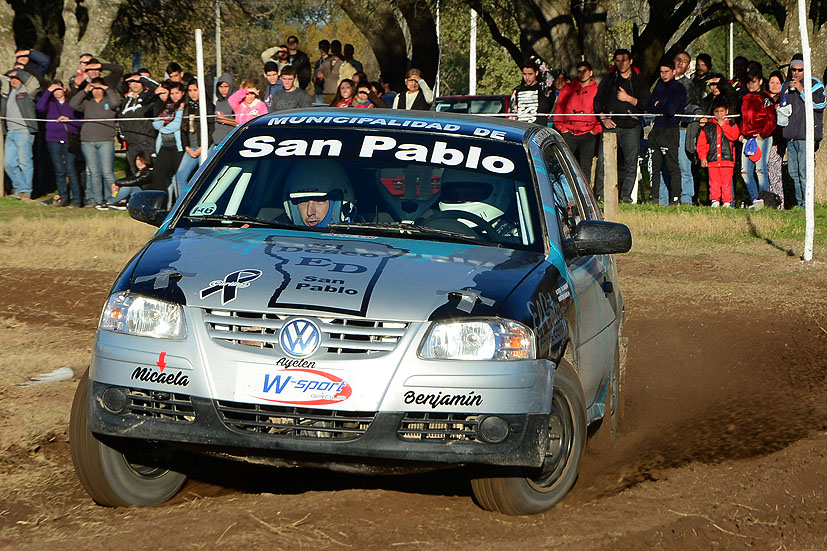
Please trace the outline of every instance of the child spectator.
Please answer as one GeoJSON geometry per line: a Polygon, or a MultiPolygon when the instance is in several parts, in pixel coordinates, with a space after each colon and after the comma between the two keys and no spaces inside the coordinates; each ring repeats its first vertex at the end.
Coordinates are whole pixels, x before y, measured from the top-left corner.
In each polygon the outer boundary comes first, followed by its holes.
{"type": "Polygon", "coordinates": [[[708,168],[709,176],[709,197],[712,202],[712,207],[719,207],[723,203],[723,207],[732,207],[732,181],[734,170],[734,143],[740,137],[740,130],[737,124],[726,118],[728,112],[726,100],[721,98],[714,105],[713,109],[714,119],[701,119],[702,127],[698,137],[696,151],[702,166],[708,168]]]}
{"type": "Polygon", "coordinates": [[[227,98],[236,115],[236,119],[239,125],[244,123],[268,112],[268,108],[266,104],[258,98],[259,92],[252,81],[246,80],[241,83],[240,89],[227,98]]]}

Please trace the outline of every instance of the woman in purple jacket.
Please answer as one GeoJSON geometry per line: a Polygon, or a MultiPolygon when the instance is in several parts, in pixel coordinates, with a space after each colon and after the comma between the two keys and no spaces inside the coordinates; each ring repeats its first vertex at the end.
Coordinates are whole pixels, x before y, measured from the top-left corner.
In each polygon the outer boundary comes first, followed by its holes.
{"type": "Polygon", "coordinates": [[[54,80],[38,101],[35,109],[50,121],[46,123],[46,142],[53,163],[57,186],[60,200],[53,205],[61,207],[71,206],[82,207],[81,191],[78,174],[75,168],[75,155],[70,151],[69,142],[70,134],[74,135],[75,142],[79,143],[78,134],[80,125],[77,121],[77,113],[70,107],[66,94],[66,89],[61,81],[54,80]],[[69,188],[67,189],[67,176],[69,181],[69,188]]]}

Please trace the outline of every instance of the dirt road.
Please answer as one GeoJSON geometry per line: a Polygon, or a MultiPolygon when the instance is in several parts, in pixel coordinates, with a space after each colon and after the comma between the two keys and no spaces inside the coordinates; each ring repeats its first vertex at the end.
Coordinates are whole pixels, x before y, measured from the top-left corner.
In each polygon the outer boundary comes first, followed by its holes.
{"type": "Polygon", "coordinates": [[[660,258],[655,254],[632,254],[618,260],[629,314],[624,332],[630,341],[624,389],[625,411],[618,439],[611,446],[598,436],[590,442],[579,481],[561,505],[543,515],[520,518],[489,514],[473,504],[462,470],[403,477],[362,477],[307,470],[280,470],[229,463],[209,463],[171,504],[147,509],[107,509],[94,505],[76,481],[68,452],[67,429],[70,402],[77,380],[25,387],[15,385],[40,367],[69,366],[81,374],[101,305],[114,273],[0,269],[0,468],[0,548],[41,549],[47,546],[175,549],[262,546],[275,549],[408,549],[412,548],[505,549],[810,549],[827,549],[827,268],[808,269],[778,254],[751,256],[723,252],[660,258]]]}

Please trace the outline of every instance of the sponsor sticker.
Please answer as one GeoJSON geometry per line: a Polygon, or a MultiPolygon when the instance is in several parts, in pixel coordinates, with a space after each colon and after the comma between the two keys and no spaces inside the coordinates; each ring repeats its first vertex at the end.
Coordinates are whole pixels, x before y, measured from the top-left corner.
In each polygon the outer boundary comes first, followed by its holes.
{"type": "Polygon", "coordinates": [[[190,211],[189,216],[207,216],[211,215],[215,213],[217,209],[217,205],[214,203],[199,203],[193,207],[190,211]]]}
{"type": "Polygon", "coordinates": [[[473,390],[463,394],[457,393],[453,394],[446,392],[439,391],[436,393],[417,393],[413,391],[407,391],[404,395],[404,404],[426,405],[433,409],[441,409],[459,406],[464,407],[470,407],[481,406],[484,400],[482,395],[478,394],[473,390]]]}
{"type": "Polygon", "coordinates": [[[317,369],[301,368],[278,369],[274,367],[254,364],[239,364],[236,380],[236,399],[241,401],[250,400],[297,406],[311,406],[336,404],[346,401],[352,394],[352,388],[346,380],[334,375],[317,369]]]}

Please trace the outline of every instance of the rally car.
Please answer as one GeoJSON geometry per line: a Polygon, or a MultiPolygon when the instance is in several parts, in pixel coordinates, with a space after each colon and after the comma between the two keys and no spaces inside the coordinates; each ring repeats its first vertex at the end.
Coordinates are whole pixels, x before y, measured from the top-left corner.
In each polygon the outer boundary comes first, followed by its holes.
{"type": "Polygon", "coordinates": [[[128,206],[131,217],[160,227],[154,237],[129,262],[114,283],[101,315],[90,366],[78,387],[72,410],[69,442],[78,479],[97,503],[110,506],[151,505],[170,499],[185,484],[189,452],[283,466],[321,467],[348,472],[398,472],[465,465],[477,502],[486,509],[512,514],[536,513],[550,508],[566,494],[578,476],[589,424],[601,422],[601,431],[616,431],[619,393],[619,342],[624,310],[613,254],[630,250],[631,236],[627,226],[603,221],[589,187],[559,135],[548,127],[444,113],[317,109],[264,115],[236,129],[201,168],[170,212],[164,191],[134,193],[128,206]]]}

